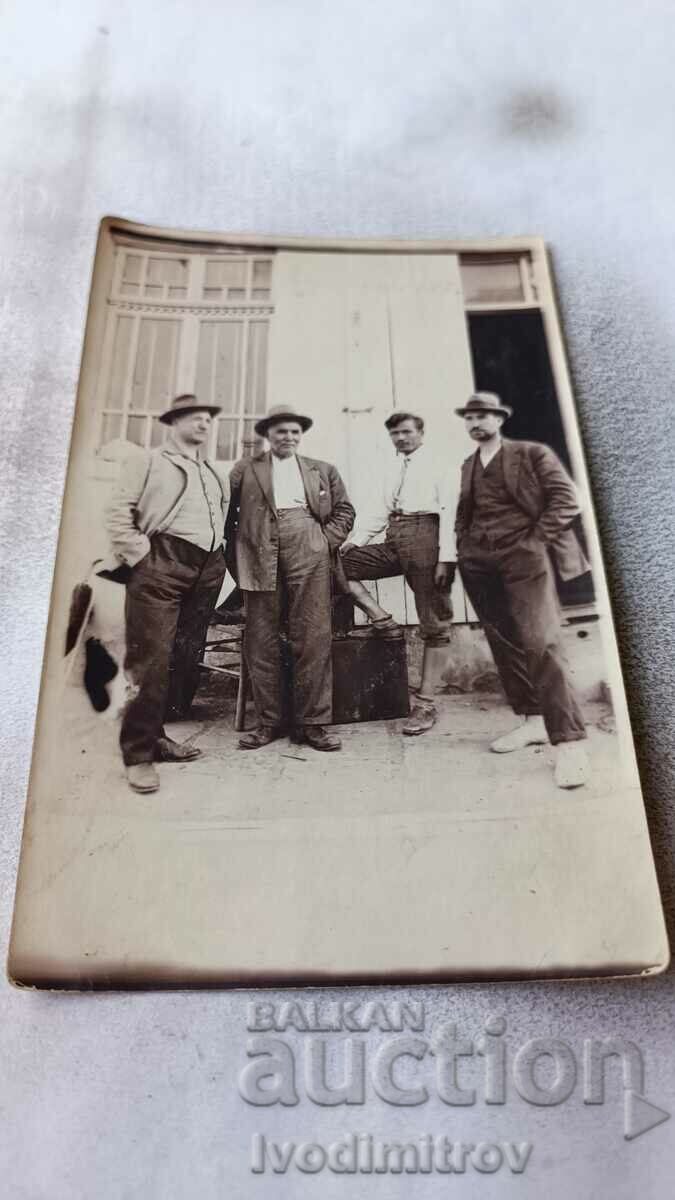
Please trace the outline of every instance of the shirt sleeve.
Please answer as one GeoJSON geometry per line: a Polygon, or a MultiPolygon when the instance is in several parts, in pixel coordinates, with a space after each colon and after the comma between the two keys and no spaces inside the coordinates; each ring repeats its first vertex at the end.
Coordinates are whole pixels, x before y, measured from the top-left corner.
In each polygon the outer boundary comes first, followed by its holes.
{"type": "Polygon", "coordinates": [[[439,512],[439,562],[455,562],[457,557],[455,533],[455,521],[459,497],[460,472],[447,468],[436,474],[436,495],[439,512]]]}
{"type": "Polygon", "coordinates": [[[350,543],[358,547],[363,546],[378,536],[387,526],[391,505],[389,497],[388,484],[386,477],[381,487],[379,497],[375,498],[370,508],[362,512],[357,512],[356,520],[354,528],[348,539],[350,543]]]}
{"type": "Polygon", "coordinates": [[[388,521],[388,512],[384,510],[377,515],[372,513],[368,515],[364,514],[363,519],[357,514],[357,520],[356,525],[352,533],[349,537],[349,542],[358,547],[362,546],[368,543],[385,529],[388,521]]]}

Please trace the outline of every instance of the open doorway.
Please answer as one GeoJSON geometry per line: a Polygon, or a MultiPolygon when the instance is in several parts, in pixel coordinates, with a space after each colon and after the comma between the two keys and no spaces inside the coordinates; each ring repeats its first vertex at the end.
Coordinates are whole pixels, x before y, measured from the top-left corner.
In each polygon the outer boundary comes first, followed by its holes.
{"type": "MultiPolygon", "coordinates": [[[[511,311],[485,312],[468,312],[467,318],[476,389],[496,392],[514,411],[505,428],[505,435],[515,439],[538,441],[547,444],[555,451],[570,473],[574,472],[562,422],[541,310],[534,308],[511,311]]],[[[557,580],[560,603],[567,609],[593,604],[595,599],[591,571],[569,581],[557,580]]],[[[574,528],[583,546],[587,549],[581,518],[577,518],[574,528]]]]}

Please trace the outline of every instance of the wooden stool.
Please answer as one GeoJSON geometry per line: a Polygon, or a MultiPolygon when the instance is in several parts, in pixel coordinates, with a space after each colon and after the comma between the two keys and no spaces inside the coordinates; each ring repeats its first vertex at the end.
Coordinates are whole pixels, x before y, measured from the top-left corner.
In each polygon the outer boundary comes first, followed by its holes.
{"type": "Polygon", "coordinates": [[[206,642],[204,653],[204,660],[199,664],[201,669],[228,677],[237,680],[238,685],[235,712],[234,727],[237,732],[245,731],[246,725],[246,705],[250,690],[250,681],[242,644],[242,633],[226,635],[206,642]],[[235,661],[226,665],[210,663],[205,660],[209,652],[222,653],[227,654],[234,651],[235,661]]]}

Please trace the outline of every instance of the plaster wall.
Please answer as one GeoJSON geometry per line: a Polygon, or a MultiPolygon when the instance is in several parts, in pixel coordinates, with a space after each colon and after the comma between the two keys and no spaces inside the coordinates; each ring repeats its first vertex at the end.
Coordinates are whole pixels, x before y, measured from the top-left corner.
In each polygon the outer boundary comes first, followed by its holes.
{"type": "MultiPolygon", "coordinates": [[[[0,862],[3,879],[0,922],[7,941],[64,474],[98,220],[107,213],[169,226],[291,234],[455,237],[538,233],[550,244],[606,558],[661,885],[673,929],[675,622],[672,449],[675,432],[675,275],[672,51],[675,9],[663,0],[638,4],[473,0],[327,4],[327,0],[140,1],[37,0],[3,8],[1,41],[2,91],[0,282],[3,361],[0,534],[3,548],[0,862]]],[[[81,996],[24,994],[0,988],[6,1103],[1,1161],[6,1194],[21,1197],[238,1197],[317,1194],[311,1177],[249,1175],[248,1140],[252,1118],[235,1090],[245,1053],[245,993],[81,996]]],[[[621,1137],[619,1103],[589,1110],[578,1097],[556,1112],[513,1107],[488,1122],[484,1108],[435,1112],[427,1122],[474,1141],[493,1128],[535,1141],[537,1152],[525,1175],[480,1179],[480,1193],[527,1196],[661,1197],[672,1190],[675,1148],[668,1124],[631,1143],[621,1137]]],[[[675,1111],[673,973],[655,979],[596,983],[395,989],[424,999],[429,1012],[478,1031],[489,1012],[505,1014],[516,1045],[526,1037],[622,1034],[643,1048],[650,1099],[675,1111]]],[[[313,1132],[328,1141],[346,1122],[329,1110],[303,1107],[264,1118],[282,1137],[313,1132]]],[[[444,1178],[381,1176],[360,1182],[359,1194],[388,1197],[445,1194],[444,1178]]],[[[358,1126],[401,1137],[428,1119],[373,1104],[358,1110],[358,1126]]],[[[324,1176],[324,1195],[344,1195],[343,1180],[324,1176]]]]}

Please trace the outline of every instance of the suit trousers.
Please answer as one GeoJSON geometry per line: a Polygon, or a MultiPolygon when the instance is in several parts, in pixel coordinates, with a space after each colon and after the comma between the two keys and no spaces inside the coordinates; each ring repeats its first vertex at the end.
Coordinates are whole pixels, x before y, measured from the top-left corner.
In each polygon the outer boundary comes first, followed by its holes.
{"type": "Polygon", "coordinates": [[[551,744],[582,739],[586,736],[580,705],[570,678],[560,638],[560,615],[552,570],[545,545],[531,535],[506,548],[471,539],[470,534],[458,547],[459,569],[468,595],[483,626],[507,698],[515,713],[523,715],[542,714],[551,744]]]}
{"type": "Polygon", "coordinates": [[[151,540],[151,550],[132,570],[126,593],[126,629],[127,643],[125,669],[138,691],[127,709],[122,722],[120,742],[125,765],[153,761],[157,740],[161,735],[173,676],[189,680],[202,657],[208,629],[225,573],[225,565],[222,547],[210,553],[184,539],[157,533],[151,540]]]}
{"type": "Polygon", "coordinates": [[[245,615],[244,651],[250,676],[257,715],[261,724],[275,726],[285,725],[284,700],[287,695],[293,712],[287,715],[296,726],[330,724],[332,717],[331,610],[330,555],[328,541],[318,521],[302,507],[278,512],[278,546],[277,585],[275,591],[244,591],[245,615]],[[283,642],[289,653],[282,651],[283,642]]]}
{"type": "Polygon", "coordinates": [[[451,640],[453,612],[449,589],[440,592],[434,581],[434,570],[438,561],[439,543],[439,517],[435,514],[422,513],[406,514],[392,513],[389,517],[384,543],[369,544],[351,549],[343,556],[338,556],[337,564],[347,580],[368,581],[403,576],[414,594],[421,639],[430,647],[446,646],[451,640]]]}

